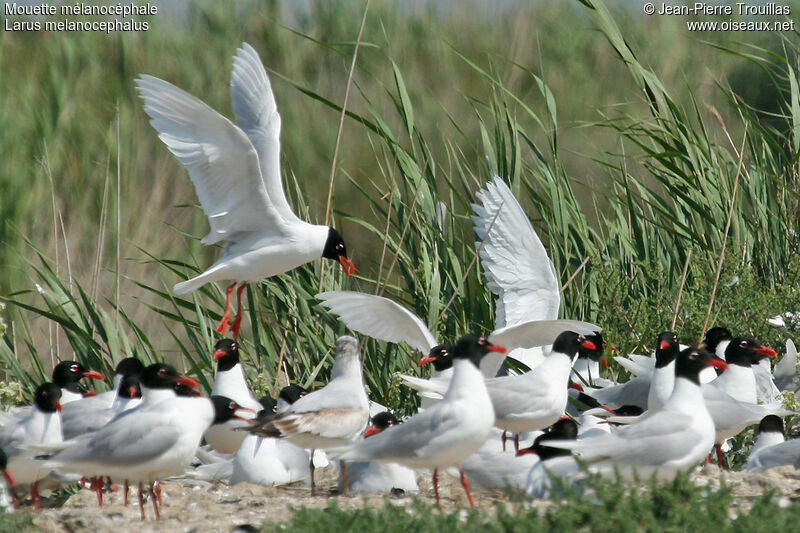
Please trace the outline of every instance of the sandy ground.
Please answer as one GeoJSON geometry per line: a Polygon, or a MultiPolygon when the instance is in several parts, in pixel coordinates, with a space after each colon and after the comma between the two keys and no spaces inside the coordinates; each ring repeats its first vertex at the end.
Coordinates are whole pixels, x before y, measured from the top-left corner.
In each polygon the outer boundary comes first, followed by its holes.
{"type": "MultiPolygon", "coordinates": [[[[194,485],[183,480],[168,481],[163,484],[162,520],[154,521],[152,505],[146,501],[147,521],[141,522],[135,494],[127,507],[123,507],[121,492],[106,493],[104,507],[98,509],[96,495],[84,489],[63,502],[49,501],[54,507],[38,511],[33,523],[37,531],[60,532],[96,531],[101,532],[177,532],[229,532],[234,526],[248,523],[258,526],[267,521],[278,522],[286,520],[290,515],[292,507],[308,507],[323,508],[335,501],[339,507],[347,509],[382,505],[387,498],[395,505],[411,505],[414,498],[379,495],[340,497],[335,491],[337,471],[332,466],[318,472],[318,495],[311,496],[309,487],[299,484],[274,488],[243,484],[231,487],[224,483],[209,485],[194,485]]],[[[762,474],[746,474],[742,472],[721,472],[716,466],[706,465],[696,471],[694,477],[698,484],[719,487],[722,479],[732,489],[736,500],[734,512],[747,511],[754,500],[766,491],[774,490],[777,496],[788,505],[800,489],[800,472],[791,467],[778,468],[762,474]]],[[[444,511],[467,507],[468,503],[459,482],[443,474],[441,491],[444,511]]],[[[508,499],[501,491],[475,491],[476,506],[492,510],[494,501],[508,499]]],[[[420,476],[421,496],[433,502],[433,492],[429,476],[420,476]]],[[[534,505],[546,506],[550,502],[533,502],[534,505]]]]}

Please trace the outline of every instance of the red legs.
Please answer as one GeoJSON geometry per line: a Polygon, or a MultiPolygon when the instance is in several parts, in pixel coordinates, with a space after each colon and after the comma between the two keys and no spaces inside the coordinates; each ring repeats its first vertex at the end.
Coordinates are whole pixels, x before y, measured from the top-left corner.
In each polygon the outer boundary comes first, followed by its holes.
{"type": "Polygon", "coordinates": [[[712,463],[711,462],[711,454],[709,453],[706,458],[705,462],[708,464],[712,463]]]}
{"type": "Polygon", "coordinates": [[[249,283],[245,282],[237,288],[237,314],[235,319],[232,325],[232,333],[234,340],[238,339],[242,318],[242,302],[241,297],[242,293],[249,283]]]}
{"type": "Polygon", "coordinates": [[[40,498],[38,490],[38,482],[34,482],[31,486],[31,496],[33,504],[34,509],[38,510],[39,506],[40,498]]]}
{"type": "Polygon", "coordinates": [[[433,472],[433,484],[435,496],[437,506],[441,511],[441,505],[438,484],[438,468],[435,468],[433,472]]]}
{"type": "Polygon", "coordinates": [[[159,481],[155,481],[153,485],[154,486],[158,502],[158,505],[161,506],[162,504],[162,487],[160,482],[159,481]]]}
{"type": "Polygon", "coordinates": [[[438,468],[435,468],[433,472],[433,479],[432,477],[434,492],[437,506],[441,511],[441,506],[439,490],[438,483],[438,468]]]}
{"type": "Polygon", "coordinates": [[[156,520],[160,520],[160,514],[157,499],[158,499],[155,493],[154,492],[153,487],[152,485],[148,485],[148,493],[152,501],[156,517],[156,520]]]}
{"type": "Polygon", "coordinates": [[[347,470],[345,461],[340,461],[340,466],[343,482],[343,495],[347,496],[350,494],[349,489],[349,484],[347,470]]]}
{"type": "Polygon", "coordinates": [[[721,445],[717,443],[716,448],[718,463],[720,469],[724,469],[724,461],[721,449],[721,445]]]}
{"type": "Polygon", "coordinates": [[[4,469],[3,475],[9,488],[11,495],[13,507],[15,508],[19,507],[19,502],[14,484],[14,481],[11,475],[4,469]]]}
{"type": "Polygon", "coordinates": [[[124,506],[128,506],[129,483],[127,478],[124,482],[123,494],[124,500],[124,506]]]}
{"type": "Polygon", "coordinates": [[[82,489],[86,488],[86,484],[88,480],[85,476],[83,477],[82,477],[80,481],[81,489],[82,489]]]}
{"type": "MultiPolygon", "coordinates": [[[[514,448],[515,452],[519,452],[519,434],[515,432],[514,437],[514,448]]],[[[509,432],[505,431],[504,431],[502,435],[502,449],[505,453],[506,449],[507,433],[509,432]]]]}
{"type": "Polygon", "coordinates": [[[469,484],[463,472],[464,471],[459,470],[460,474],[460,480],[463,487],[467,495],[470,504],[473,509],[475,507],[473,499],[470,491],[469,484]]]}
{"type": "Polygon", "coordinates": [[[96,493],[98,501],[98,504],[101,508],[103,505],[103,477],[92,477],[90,484],[90,489],[96,493]]]}
{"type": "Polygon", "coordinates": [[[140,510],[141,516],[141,520],[145,520],[144,502],[143,491],[142,483],[140,481],[138,484],[138,499],[140,510]]]}
{"type": "Polygon", "coordinates": [[[226,305],[224,313],[221,320],[216,329],[217,332],[224,334],[228,327],[228,322],[230,318],[230,304],[232,292],[234,288],[237,284],[237,282],[234,282],[227,288],[226,305]]]}

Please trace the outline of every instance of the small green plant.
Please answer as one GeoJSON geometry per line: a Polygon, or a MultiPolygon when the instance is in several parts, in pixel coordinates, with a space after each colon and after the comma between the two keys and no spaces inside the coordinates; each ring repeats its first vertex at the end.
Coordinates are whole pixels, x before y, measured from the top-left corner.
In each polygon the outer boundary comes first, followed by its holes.
{"type": "Polygon", "coordinates": [[[8,513],[0,511],[0,533],[17,533],[31,530],[34,514],[27,512],[22,512],[8,513]]]}
{"type": "Polygon", "coordinates": [[[758,531],[782,531],[800,518],[800,510],[795,506],[781,506],[776,495],[769,493],[757,497],[746,506],[739,506],[736,513],[729,512],[733,503],[732,491],[725,486],[713,491],[694,485],[685,473],[666,483],[636,483],[592,477],[589,482],[589,489],[581,494],[574,493],[541,509],[516,499],[509,504],[498,501],[493,509],[441,512],[432,504],[418,500],[409,506],[395,505],[388,499],[382,508],[367,508],[355,510],[343,510],[334,502],[325,509],[297,508],[287,522],[263,524],[263,531],[360,531],[391,532],[414,531],[446,532],[455,530],[496,532],[519,531],[543,533],[555,531],[564,532],[592,531],[651,532],[716,531],[722,533],[752,530],[756,523],[758,531]]]}

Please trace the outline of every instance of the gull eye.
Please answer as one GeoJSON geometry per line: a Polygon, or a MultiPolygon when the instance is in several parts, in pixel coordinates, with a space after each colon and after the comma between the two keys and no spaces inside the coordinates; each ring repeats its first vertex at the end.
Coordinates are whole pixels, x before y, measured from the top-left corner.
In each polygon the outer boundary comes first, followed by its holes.
{"type": "Polygon", "coordinates": [[[700,355],[696,352],[692,352],[690,355],[690,358],[694,360],[697,360],[699,356],[700,355]]]}
{"type": "Polygon", "coordinates": [[[232,343],[231,345],[231,349],[234,350],[238,347],[237,346],[236,343],[232,343]]]}
{"type": "Polygon", "coordinates": [[[234,410],[238,407],[236,403],[235,402],[231,402],[229,405],[229,409],[234,410]]]}
{"type": "Polygon", "coordinates": [[[166,375],[167,373],[167,369],[163,368],[162,368],[158,370],[158,374],[162,375],[166,375]]]}
{"type": "Polygon", "coordinates": [[[746,341],[741,341],[740,343],[740,347],[745,348],[748,346],[748,342],[746,341]]]}
{"type": "Polygon", "coordinates": [[[73,372],[78,372],[78,366],[77,364],[73,364],[72,366],[71,364],[70,371],[73,372]]]}

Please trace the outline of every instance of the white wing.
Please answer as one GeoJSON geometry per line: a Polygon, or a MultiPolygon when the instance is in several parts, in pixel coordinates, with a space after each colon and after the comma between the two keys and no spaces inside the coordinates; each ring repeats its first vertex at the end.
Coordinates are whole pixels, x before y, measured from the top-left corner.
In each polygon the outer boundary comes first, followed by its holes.
{"type": "Polygon", "coordinates": [[[288,203],[283,189],[280,168],[280,138],[281,120],[268,76],[256,51],[248,43],[244,43],[235,56],[230,90],[237,124],[246,134],[258,154],[260,170],[269,197],[280,216],[287,221],[298,220],[288,203]]]}
{"type": "Polygon", "coordinates": [[[240,232],[263,231],[281,232],[284,222],[269,198],[260,172],[258,155],[247,135],[238,127],[198,99],[169,83],[149,75],[141,75],[137,82],[139,93],[145,103],[144,109],[151,118],[151,124],[159,133],[160,138],[188,171],[210,225],[210,232],[201,242],[211,244],[230,238],[240,232]]]}
{"type": "Polygon", "coordinates": [[[352,439],[353,427],[360,427],[359,434],[368,423],[368,411],[351,408],[331,408],[310,411],[303,411],[295,413],[283,413],[273,420],[272,424],[285,435],[289,436],[306,433],[332,439],[352,439]]]}
{"type": "Polygon", "coordinates": [[[795,413],[784,408],[781,403],[757,404],[738,401],[723,391],[711,385],[702,385],[702,392],[707,407],[712,416],[718,434],[730,430],[740,430],[749,425],[756,424],[764,417],[771,414],[779,416],[787,416],[795,413]]]}
{"type": "Polygon", "coordinates": [[[795,439],[758,450],[756,453],[752,454],[747,464],[747,472],[761,472],[774,467],[785,465],[794,465],[796,469],[800,464],[800,439],[795,439]]]}
{"type": "Polygon", "coordinates": [[[393,301],[383,297],[350,291],[331,291],[318,294],[315,296],[322,301],[322,305],[340,317],[343,322],[351,329],[368,336],[394,343],[405,342],[420,351],[427,354],[438,343],[433,334],[418,316],[393,301]]]}
{"type": "Polygon", "coordinates": [[[650,374],[638,376],[625,383],[600,389],[585,388],[584,393],[594,398],[602,404],[612,408],[616,408],[626,405],[634,405],[647,409],[647,401],[651,379],[650,374]]]}
{"type": "Polygon", "coordinates": [[[617,356],[613,359],[629,372],[635,376],[652,374],[654,369],[654,364],[647,365],[643,365],[627,357],[621,356],[617,356]]]}
{"type": "Polygon", "coordinates": [[[460,440],[459,435],[465,434],[464,414],[459,412],[451,405],[445,402],[440,402],[398,425],[392,426],[369,438],[364,439],[345,449],[336,457],[340,459],[357,459],[362,460],[377,459],[386,460],[425,457],[452,446],[460,440]]]}
{"type": "Polygon", "coordinates": [[[796,367],[797,365],[797,350],[792,340],[787,338],[785,345],[786,345],[786,352],[783,358],[775,364],[774,375],[776,379],[781,378],[793,378],[797,373],[796,367]]]}
{"type": "Polygon", "coordinates": [[[660,411],[647,419],[605,435],[594,438],[572,441],[547,441],[548,446],[570,449],[590,460],[608,458],[633,465],[659,465],[682,458],[702,440],[703,436],[691,427],[692,419],[690,415],[674,412],[660,411]]]}
{"type": "Polygon", "coordinates": [[[559,284],[554,266],[528,218],[508,187],[498,176],[475,195],[482,204],[472,204],[475,214],[472,218],[478,239],[476,246],[480,248],[480,255],[489,289],[498,296],[496,314],[496,327],[502,327],[532,320],[547,320],[557,318],[560,304],[559,284]]]}
{"type": "Polygon", "coordinates": [[[449,386],[450,376],[445,379],[438,380],[434,379],[427,379],[404,374],[398,374],[403,384],[419,392],[422,397],[437,399],[441,399],[446,392],[449,386]]]}
{"type": "Polygon", "coordinates": [[[181,429],[164,421],[164,413],[159,411],[147,412],[142,411],[131,417],[119,417],[95,433],[76,440],[74,444],[53,457],[49,464],[56,467],[63,466],[68,468],[71,463],[93,463],[111,465],[135,465],[155,458],[169,450],[180,439],[181,429]]]}
{"type": "Polygon", "coordinates": [[[533,320],[519,323],[496,330],[489,335],[489,340],[493,343],[500,344],[510,351],[516,348],[530,348],[552,344],[561,332],[571,330],[577,333],[586,335],[603,330],[598,326],[590,323],[577,320],[533,320]]]}

